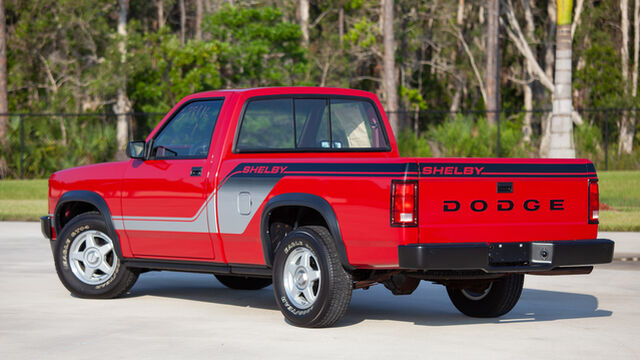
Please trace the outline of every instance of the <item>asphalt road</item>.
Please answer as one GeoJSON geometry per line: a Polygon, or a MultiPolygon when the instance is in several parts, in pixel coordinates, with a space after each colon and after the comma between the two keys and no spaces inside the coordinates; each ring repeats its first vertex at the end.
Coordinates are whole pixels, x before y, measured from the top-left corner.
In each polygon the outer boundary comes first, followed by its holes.
{"type": "MultiPolygon", "coordinates": [[[[336,327],[328,329],[300,329],[287,324],[277,309],[271,287],[258,291],[236,291],[225,288],[210,275],[161,272],[144,273],[127,296],[113,300],[86,300],[73,297],[57,280],[48,243],[42,238],[37,223],[0,223],[0,359],[270,359],[362,359],[486,358],[495,359],[605,359],[639,359],[640,353],[640,262],[626,261],[597,267],[591,275],[545,277],[527,276],[521,300],[510,313],[500,319],[474,319],[463,316],[451,305],[443,287],[423,282],[414,294],[409,296],[394,296],[380,285],[367,290],[356,290],[346,316],[336,327]]],[[[640,254],[640,233],[608,233],[600,237],[619,238],[626,255],[640,254]]]]}

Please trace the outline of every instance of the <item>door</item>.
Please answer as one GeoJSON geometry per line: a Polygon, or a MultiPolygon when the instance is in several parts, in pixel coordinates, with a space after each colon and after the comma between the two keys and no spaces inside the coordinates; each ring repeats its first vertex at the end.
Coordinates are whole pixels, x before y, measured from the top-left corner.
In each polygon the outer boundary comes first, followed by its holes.
{"type": "Polygon", "coordinates": [[[207,194],[207,178],[209,171],[208,155],[212,139],[212,135],[223,101],[223,99],[190,102],[180,108],[176,113],[147,145],[150,147],[148,161],[132,160],[124,176],[122,202],[123,215],[122,220],[134,257],[154,257],[184,259],[214,259],[214,252],[209,233],[216,232],[215,207],[215,199],[207,194]]]}

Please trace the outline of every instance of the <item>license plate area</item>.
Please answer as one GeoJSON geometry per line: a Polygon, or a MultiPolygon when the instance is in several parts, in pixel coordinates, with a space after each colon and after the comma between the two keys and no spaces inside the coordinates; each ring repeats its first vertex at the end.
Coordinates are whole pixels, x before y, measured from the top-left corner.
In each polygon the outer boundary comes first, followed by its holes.
{"type": "Polygon", "coordinates": [[[529,265],[531,258],[531,252],[530,254],[531,247],[526,243],[494,243],[489,245],[489,263],[493,266],[518,266],[529,265]]]}
{"type": "Polygon", "coordinates": [[[531,245],[531,262],[534,264],[551,264],[553,260],[554,246],[552,243],[548,243],[533,242],[531,245]]]}

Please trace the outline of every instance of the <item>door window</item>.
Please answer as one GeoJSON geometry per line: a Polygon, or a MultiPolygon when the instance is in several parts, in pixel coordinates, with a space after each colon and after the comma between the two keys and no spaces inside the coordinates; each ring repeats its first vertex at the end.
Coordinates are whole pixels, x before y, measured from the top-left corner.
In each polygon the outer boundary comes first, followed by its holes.
{"type": "Polygon", "coordinates": [[[156,159],[203,159],[207,157],[211,141],[212,135],[220,110],[222,106],[223,100],[206,100],[193,102],[188,104],[181,109],[160,132],[154,139],[151,154],[151,158],[156,159]]]}

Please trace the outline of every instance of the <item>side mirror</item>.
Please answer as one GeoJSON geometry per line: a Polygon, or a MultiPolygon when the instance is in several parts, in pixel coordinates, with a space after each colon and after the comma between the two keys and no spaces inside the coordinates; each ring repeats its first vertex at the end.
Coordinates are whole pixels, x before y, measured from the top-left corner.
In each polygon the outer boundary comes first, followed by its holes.
{"type": "Polygon", "coordinates": [[[145,141],[131,141],[127,144],[126,151],[126,155],[130,158],[132,159],[145,160],[145,145],[146,145],[145,141]]]}

